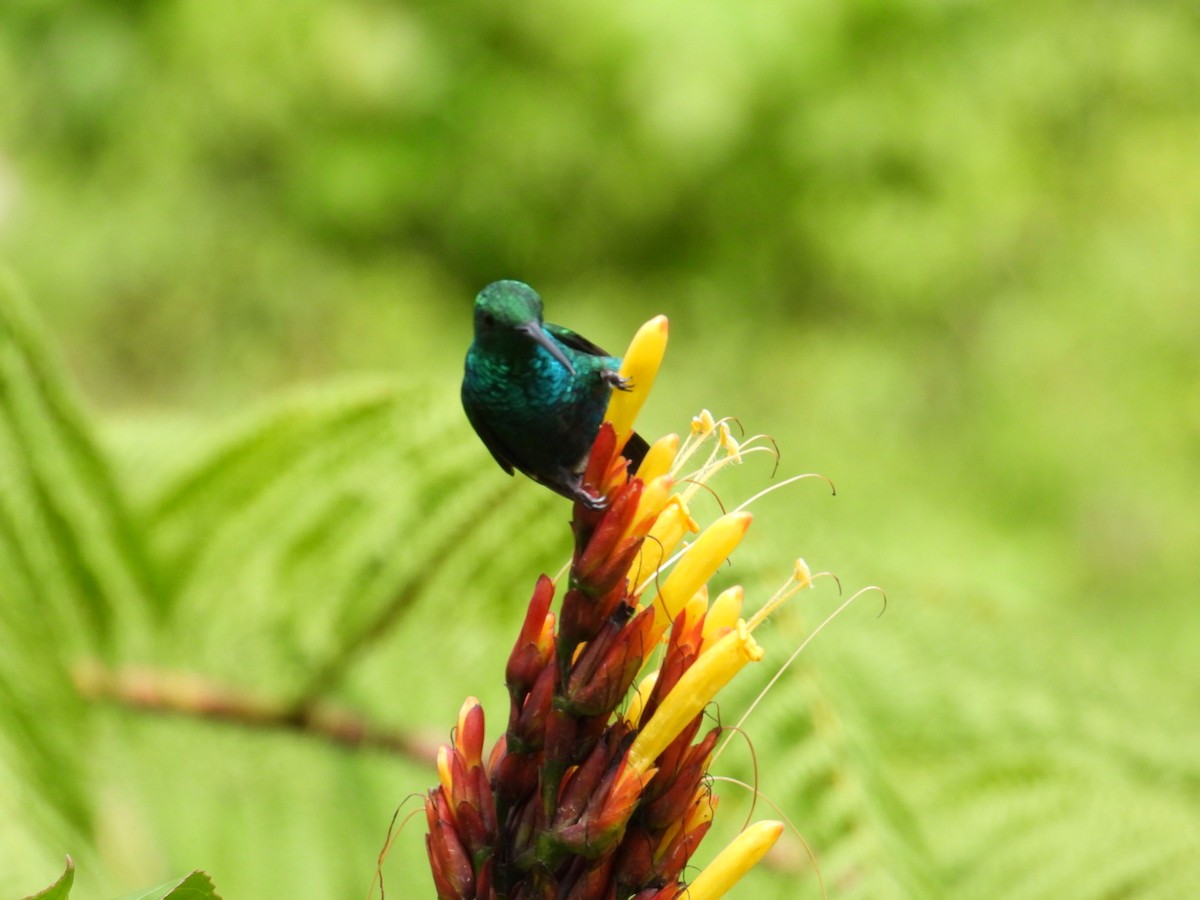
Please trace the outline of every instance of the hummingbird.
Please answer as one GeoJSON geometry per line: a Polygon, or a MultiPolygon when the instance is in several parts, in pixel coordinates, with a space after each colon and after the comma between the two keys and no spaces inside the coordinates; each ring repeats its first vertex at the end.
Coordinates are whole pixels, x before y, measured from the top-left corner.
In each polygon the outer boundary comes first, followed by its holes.
{"type": "MultiPolygon", "coordinates": [[[[461,395],[468,420],[502,469],[512,476],[515,469],[561,495],[595,510],[604,508],[604,500],[584,490],[581,476],[613,390],[629,390],[633,386],[619,375],[620,360],[568,328],[544,322],[542,299],[534,289],[518,280],[500,280],[487,285],[474,299],[474,339],[466,355],[461,395]]],[[[629,472],[635,472],[649,446],[635,432],[622,452],[629,462],[629,472]]]]}

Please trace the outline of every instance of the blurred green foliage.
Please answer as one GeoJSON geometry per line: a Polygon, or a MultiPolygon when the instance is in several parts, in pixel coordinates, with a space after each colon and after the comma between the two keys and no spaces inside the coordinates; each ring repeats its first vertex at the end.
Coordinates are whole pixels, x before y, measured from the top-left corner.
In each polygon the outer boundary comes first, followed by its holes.
{"type": "MultiPolygon", "coordinates": [[[[816,850],[832,896],[1183,896],[1200,884],[1195,586],[1200,572],[1200,296],[1200,13],[1186,3],[1119,0],[1102,4],[908,0],[752,4],[595,2],[513,6],[262,0],[5,0],[0,16],[0,250],[33,303],[4,299],[0,572],[0,774],[0,891],[33,890],[75,855],[80,884],[115,894],[204,866],[229,897],[361,894],[395,805],[430,773],[302,742],[85,707],[73,694],[67,668],[82,656],[189,669],[283,698],[297,693],[408,584],[411,607],[398,628],[363,646],[329,693],[385,722],[446,732],[465,693],[481,695],[499,728],[499,660],[536,574],[566,558],[562,505],[502,476],[462,423],[455,395],[474,291],[497,277],[522,277],[544,293],[549,315],[615,350],[654,312],[672,317],[672,346],[643,431],[679,430],[702,404],[777,437],[784,475],[820,470],[839,485],[835,501],[806,486],[769,497],[731,575],[765,596],[797,553],[855,586],[877,581],[889,589],[886,615],[858,606],[806,652],[805,663],[750,721],[764,792],[783,806],[816,850]],[[276,387],[337,378],[340,382],[268,402],[276,387]],[[230,410],[260,405],[229,426],[230,410]]],[[[752,896],[818,896],[811,869],[760,874],[752,896]]],[[[417,829],[411,825],[395,851],[391,879],[425,892],[417,829]]],[[[774,660],[833,602],[827,596],[783,617],[774,660]]],[[[750,462],[723,493],[740,498],[764,485],[767,467],[750,462]]],[[[724,787],[726,828],[744,810],[724,787]]]]}

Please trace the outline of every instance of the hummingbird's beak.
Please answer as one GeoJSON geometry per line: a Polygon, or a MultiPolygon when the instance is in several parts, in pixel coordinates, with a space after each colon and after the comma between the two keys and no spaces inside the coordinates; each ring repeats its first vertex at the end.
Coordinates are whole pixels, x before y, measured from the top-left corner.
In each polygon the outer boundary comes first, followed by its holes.
{"type": "Polygon", "coordinates": [[[524,334],[544,348],[567,369],[571,375],[575,375],[575,369],[562,349],[542,327],[539,322],[533,321],[517,326],[515,330],[524,334]]]}

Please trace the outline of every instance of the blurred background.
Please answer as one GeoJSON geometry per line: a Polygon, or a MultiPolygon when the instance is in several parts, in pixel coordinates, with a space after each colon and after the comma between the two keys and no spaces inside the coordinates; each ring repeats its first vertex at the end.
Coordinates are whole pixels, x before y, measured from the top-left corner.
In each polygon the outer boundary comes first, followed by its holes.
{"type": "MultiPolygon", "coordinates": [[[[778,441],[779,479],[819,471],[839,492],[805,481],[762,499],[750,537],[721,577],[765,600],[801,555],[852,590],[878,583],[889,603],[867,596],[824,631],[746,724],[758,761],[736,744],[717,767],[762,791],[755,818],[785,813],[798,831],[734,896],[821,897],[809,844],[830,897],[1183,897],[1200,890],[1200,621],[1195,612],[1200,559],[1200,13],[1188,4],[1142,0],[1055,4],[870,0],[864,2],[488,4],[237,0],[5,0],[0,16],[0,256],[9,272],[4,326],[0,650],[0,890],[14,895],[50,884],[70,852],[85,896],[113,896],[204,867],[225,897],[365,896],[395,808],[433,781],[429,768],[382,752],[340,749],[307,736],[141,713],[79,694],[79,662],[189,673],[271,701],[331,700],[399,733],[444,738],[466,694],[482,697],[495,735],[505,713],[501,666],[537,573],[556,571],[568,555],[567,505],[526,481],[505,478],[466,426],[456,399],[475,292],[501,276],[527,280],[544,296],[548,316],[618,353],[639,324],[660,311],[671,317],[671,349],[639,430],[680,432],[703,406],[778,441]]],[[[828,581],[771,624],[768,660],[721,704],[733,722],[788,652],[840,602],[828,581]]],[[[391,896],[430,896],[420,820],[408,824],[382,867],[391,896]]],[[[721,784],[718,825],[695,859],[707,860],[750,814],[745,790],[721,784]]],[[[771,484],[772,461],[759,456],[716,487],[728,506],[771,484]]]]}

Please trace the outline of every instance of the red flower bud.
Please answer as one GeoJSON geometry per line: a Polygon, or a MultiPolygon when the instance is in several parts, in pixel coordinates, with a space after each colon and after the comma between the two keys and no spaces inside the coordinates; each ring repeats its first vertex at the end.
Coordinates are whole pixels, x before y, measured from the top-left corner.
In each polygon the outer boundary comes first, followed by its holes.
{"type": "Polygon", "coordinates": [[[509,691],[515,703],[519,703],[553,655],[553,629],[554,617],[549,611],[554,592],[553,582],[543,574],[537,582],[525,619],[508,661],[505,677],[509,691]]]}
{"type": "Polygon", "coordinates": [[[591,575],[614,551],[629,529],[636,514],[643,485],[639,479],[635,479],[615,493],[610,506],[591,534],[586,545],[576,555],[571,571],[573,584],[586,591],[591,583],[591,575]]]}
{"type": "Polygon", "coordinates": [[[474,898],[475,876],[470,857],[459,836],[443,790],[439,787],[430,792],[426,801],[426,809],[428,832],[426,839],[427,850],[439,900],[470,900],[474,898]]]}
{"type": "Polygon", "coordinates": [[[622,626],[610,621],[608,628],[586,646],[573,667],[564,693],[572,708],[581,715],[596,716],[607,716],[627,694],[645,659],[652,649],[650,633],[654,626],[654,611],[647,608],[622,626]]]}
{"type": "Polygon", "coordinates": [[[611,885],[614,858],[611,854],[604,857],[586,869],[575,883],[567,889],[564,900],[607,900],[616,896],[611,885]]]}

